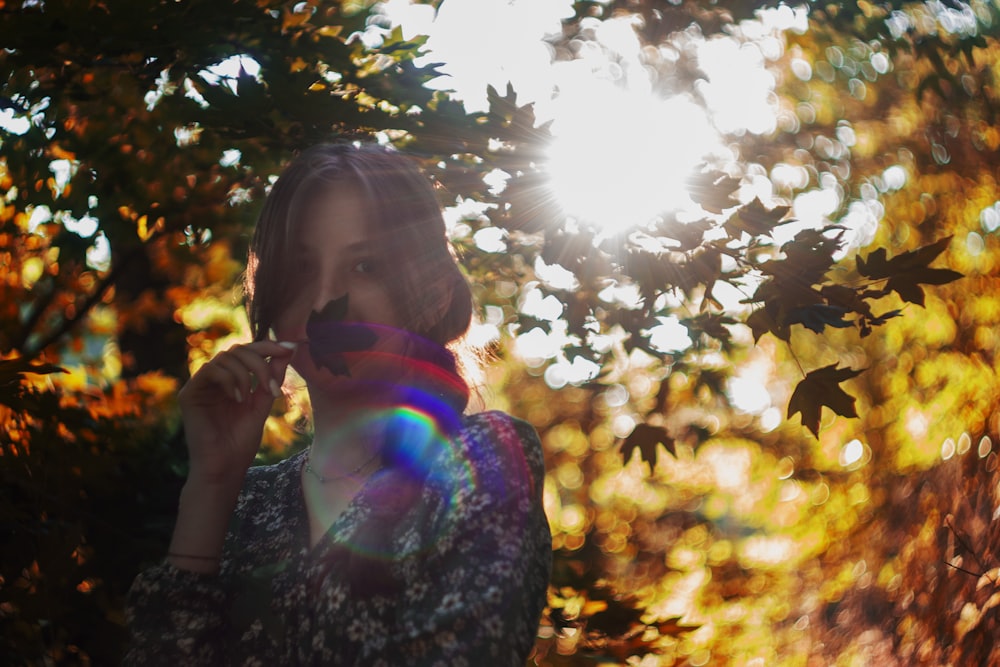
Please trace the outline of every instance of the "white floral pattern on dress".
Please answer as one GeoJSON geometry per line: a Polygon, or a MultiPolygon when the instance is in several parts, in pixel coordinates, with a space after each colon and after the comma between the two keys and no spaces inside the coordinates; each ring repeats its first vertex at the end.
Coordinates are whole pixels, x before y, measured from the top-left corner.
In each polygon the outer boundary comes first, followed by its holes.
{"type": "Polygon", "coordinates": [[[274,465],[249,469],[227,536],[219,574],[209,575],[180,570],[165,562],[140,573],[130,590],[126,616],[133,638],[125,665],[390,665],[394,667],[471,664],[520,667],[533,646],[551,567],[551,536],[541,503],[544,467],[538,435],[529,424],[494,410],[465,417],[451,449],[435,461],[419,499],[392,533],[390,566],[401,587],[398,594],[353,595],[342,569],[337,568],[336,554],[370,517],[365,486],[316,547],[309,547],[308,524],[301,486],[304,452],[274,465]]]}

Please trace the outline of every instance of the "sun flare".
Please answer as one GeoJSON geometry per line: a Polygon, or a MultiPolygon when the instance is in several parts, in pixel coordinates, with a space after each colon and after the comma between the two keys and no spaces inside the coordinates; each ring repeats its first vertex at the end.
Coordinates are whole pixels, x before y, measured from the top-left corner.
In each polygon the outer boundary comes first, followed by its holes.
{"type": "Polygon", "coordinates": [[[684,208],[692,204],[685,184],[699,163],[720,146],[720,141],[702,108],[684,98],[661,100],[648,95],[625,92],[609,86],[591,88],[587,93],[562,97],[552,128],[554,140],[549,150],[547,168],[555,198],[569,216],[580,222],[597,225],[609,231],[626,229],[648,223],[659,214],[684,208]]]}

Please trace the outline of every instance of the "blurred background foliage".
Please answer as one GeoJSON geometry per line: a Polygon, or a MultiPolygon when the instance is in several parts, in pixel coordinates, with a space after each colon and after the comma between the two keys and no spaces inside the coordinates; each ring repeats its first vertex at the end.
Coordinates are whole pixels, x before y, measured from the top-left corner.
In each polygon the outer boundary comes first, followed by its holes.
{"type": "MultiPolygon", "coordinates": [[[[470,110],[439,84],[441,67],[421,57],[427,42],[396,27],[383,4],[351,0],[0,1],[0,420],[0,522],[0,660],[5,664],[114,664],[123,648],[122,598],[137,570],[163,556],[186,463],[174,398],[179,383],[216,352],[248,336],[237,286],[255,212],[268,185],[295,151],[321,140],[374,140],[408,149],[433,178],[482,312],[474,337],[497,355],[484,380],[486,402],[532,421],[542,436],[547,455],[546,508],[554,534],[555,570],[532,664],[753,665],[990,664],[998,661],[1000,555],[997,396],[1000,102],[1000,11],[988,1],[815,3],[614,1],[567,3],[560,30],[544,38],[553,62],[589,67],[614,87],[638,75],[655,99],[682,97],[701,107],[725,146],[684,174],[693,209],[657,211],[649,220],[598,227],[551,194],[553,129],[512,86],[489,89],[484,110],[470,110]],[[704,44],[723,45],[761,63],[774,122],[747,129],[711,101],[721,84],[702,59],[704,44]],[[638,46],[630,60],[605,37],[621,25],[638,46]]],[[[303,403],[295,399],[268,422],[260,461],[269,462],[302,444],[303,403]]],[[[586,127],[585,150],[645,117],[636,110],[586,127]]],[[[671,179],[666,161],[646,157],[647,190],[671,179]]],[[[597,179],[584,186],[619,204],[613,185],[597,179]]],[[[685,121],[667,114],[657,118],[665,127],[685,121]]]]}

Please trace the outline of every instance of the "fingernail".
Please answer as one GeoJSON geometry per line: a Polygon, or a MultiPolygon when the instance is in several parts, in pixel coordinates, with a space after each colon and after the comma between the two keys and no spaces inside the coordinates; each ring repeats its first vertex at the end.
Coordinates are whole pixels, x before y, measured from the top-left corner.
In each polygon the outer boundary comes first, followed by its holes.
{"type": "Polygon", "coordinates": [[[238,403],[242,403],[243,400],[242,395],[239,389],[238,388],[234,388],[234,396],[236,400],[238,403]]]}
{"type": "Polygon", "coordinates": [[[282,341],[277,344],[286,349],[291,350],[295,350],[297,346],[297,343],[293,341],[282,341]]]}
{"type": "Polygon", "coordinates": [[[269,385],[271,392],[275,398],[281,397],[281,391],[279,386],[275,379],[271,378],[269,382],[269,385]]]}

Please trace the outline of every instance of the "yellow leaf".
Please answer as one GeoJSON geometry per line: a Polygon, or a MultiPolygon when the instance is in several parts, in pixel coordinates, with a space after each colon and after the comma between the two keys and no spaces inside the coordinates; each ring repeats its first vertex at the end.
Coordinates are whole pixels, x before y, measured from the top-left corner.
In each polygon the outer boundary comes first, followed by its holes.
{"type": "Polygon", "coordinates": [[[312,11],[302,11],[294,12],[285,7],[283,9],[281,33],[286,33],[289,29],[299,27],[307,23],[312,15],[312,11]]]}
{"type": "Polygon", "coordinates": [[[335,37],[339,36],[342,31],[343,26],[337,25],[328,25],[320,28],[315,31],[318,35],[326,37],[335,37]]]}
{"type": "Polygon", "coordinates": [[[21,281],[24,288],[30,290],[41,276],[44,270],[44,263],[40,257],[30,257],[23,262],[21,272],[21,281]]]}
{"type": "Polygon", "coordinates": [[[50,154],[53,159],[58,159],[75,160],[77,156],[73,152],[63,149],[57,144],[51,144],[49,150],[50,154]]]}
{"type": "Polygon", "coordinates": [[[147,226],[148,217],[144,215],[137,220],[137,233],[141,241],[146,241],[150,238],[152,234],[151,230],[147,226]]]}

